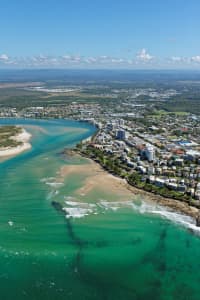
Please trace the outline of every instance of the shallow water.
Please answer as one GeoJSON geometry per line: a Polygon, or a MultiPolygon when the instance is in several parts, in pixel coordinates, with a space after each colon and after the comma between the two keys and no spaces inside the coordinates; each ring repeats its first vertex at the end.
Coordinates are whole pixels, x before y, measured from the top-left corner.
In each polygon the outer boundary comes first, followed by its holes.
{"type": "MultiPolygon", "coordinates": [[[[82,176],[71,176],[64,181],[58,181],[58,174],[61,167],[65,164],[75,163],[69,158],[63,158],[60,152],[64,147],[70,147],[80,140],[92,134],[95,130],[90,125],[68,121],[61,121],[0,120],[0,124],[11,123],[23,124],[32,134],[32,149],[14,158],[7,160],[0,164],[0,289],[0,299],[71,299],[75,300],[126,299],[200,299],[200,239],[197,232],[192,234],[189,228],[195,228],[192,219],[167,211],[161,207],[148,204],[140,198],[126,199],[119,199],[118,195],[112,195],[112,199],[100,190],[92,193],[88,199],[77,197],[75,191],[80,187],[83,180],[82,176]],[[54,208],[51,203],[53,200],[61,203],[67,208],[68,216],[54,208]]],[[[77,157],[77,163],[82,163],[77,157]]]]}

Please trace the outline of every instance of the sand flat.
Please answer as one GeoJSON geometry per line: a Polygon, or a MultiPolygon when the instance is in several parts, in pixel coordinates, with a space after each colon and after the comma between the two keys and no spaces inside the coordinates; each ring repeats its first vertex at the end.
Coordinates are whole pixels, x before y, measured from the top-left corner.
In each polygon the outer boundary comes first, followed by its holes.
{"type": "Polygon", "coordinates": [[[76,192],[77,195],[86,195],[95,190],[102,190],[107,193],[111,193],[116,194],[119,196],[126,196],[126,201],[128,195],[128,199],[129,198],[133,197],[134,193],[127,188],[127,184],[125,180],[114,176],[103,170],[101,166],[94,162],[88,159],[85,159],[86,163],[77,165],[66,165],[62,167],[60,173],[62,177],[67,177],[71,175],[81,175],[86,177],[83,181],[83,184],[76,192]]]}

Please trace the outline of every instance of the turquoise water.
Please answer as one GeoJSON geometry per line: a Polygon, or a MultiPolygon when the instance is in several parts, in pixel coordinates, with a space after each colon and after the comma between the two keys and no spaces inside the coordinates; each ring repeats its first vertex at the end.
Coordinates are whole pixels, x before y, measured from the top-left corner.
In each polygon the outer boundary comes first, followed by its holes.
{"type": "MultiPolygon", "coordinates": [[[[133,199],[133,205],[129,202],[117,209],[106,206],[99,195],[88,201],[95,213],[91,213],[81,218],[66,218],[64,214],[54,208],[51,204],[52,200],[61,201],[68,199],[79,186],[82,180],[81,175],[62,182],[56,181],[60,168],[65,164],[83,163],[77,159],[66,158],[59,154],[64,147],[70,147],[80,140],[89,136],[94,132],[94,128],[87,124],[61,120],[56,121],[2,120],[0,124],[12,123],[23,124],[32,135],[32,149],[14,158],[0,163],[0,299],[71,299],[75,300],[126,299],[200,299],[200,238],[182,225],[171,221],[154,212],[155,208],[142,209],[145,205],[141,198],[133,199]]],[[[181,216],[174,214],[169,216],[176,221],[181,216]]]]}

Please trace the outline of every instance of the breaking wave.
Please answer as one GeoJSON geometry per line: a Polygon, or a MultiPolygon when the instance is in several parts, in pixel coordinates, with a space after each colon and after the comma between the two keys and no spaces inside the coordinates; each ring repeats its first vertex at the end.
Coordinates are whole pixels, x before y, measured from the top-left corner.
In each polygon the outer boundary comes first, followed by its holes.
{"type": "Polygon", "coordinates": [[[195,232],[200,234],[200,227],[198,227],[197,228],[195,219],[191,217],[178,212],[173,211],[169,208],[155,204],[151,203],[148,203],[144,201],[142,201],[140,205],[136,205],[135,203],[132,203],[132,206],[134,210],[142,214],[153,214],[161,216],[161,217],[171,221],[176,224],[180,225],[195,232]]]}
{"type": "Polygon", "coordinates": [[[65,202],[65,206],[63,209],[66,213],[67,218],[73,217],[71,218],[81,218],[93,214],[97,214],[104,213],[107,211],[112,210],[113,212],[123,208],[127,208],[132,209],[136,212],[143,214],[150,214],[157,215],[174,223],[182,226],[192,231],[200,234],[200,227],[197,227],[196,224],[195,219],[189,216],[187,216],[178,212],[173,211],[169,208],[159,205],[142,201],[139,204],[134,201],[122,201],[112,202],[104,200],[101,200],[95,204],[78,202],[75,198],[71,197],[65,197],[66,201],[65,202]]]}

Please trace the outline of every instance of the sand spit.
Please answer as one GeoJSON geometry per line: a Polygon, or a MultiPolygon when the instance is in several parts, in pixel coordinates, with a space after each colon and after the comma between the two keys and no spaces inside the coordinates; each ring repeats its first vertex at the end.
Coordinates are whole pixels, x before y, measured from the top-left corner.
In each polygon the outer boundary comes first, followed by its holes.
{"type": "Polygon", "coordinates": [[[14,147],[2,148],[0,148],[0,157],[2,158],[12,156],[14,156],[31,148],[31,143],[30,145],[29,141],[31,137],[31,134],[29,133],[24,129],[22,129],[22,132],[21,132],[17,135],[13,137],[14,140],[18,142],[21,142],[22,144],[18,146],[14,147]]]}

